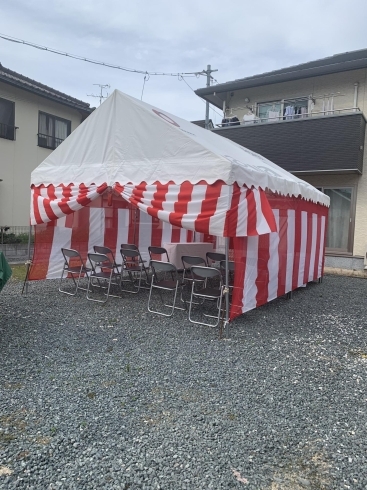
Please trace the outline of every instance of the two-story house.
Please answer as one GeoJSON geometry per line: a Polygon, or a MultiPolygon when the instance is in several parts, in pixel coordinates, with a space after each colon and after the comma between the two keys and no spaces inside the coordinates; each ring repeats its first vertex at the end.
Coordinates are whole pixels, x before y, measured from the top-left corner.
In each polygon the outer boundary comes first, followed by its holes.
{"type": "Polygon", "coordinates": [[[197,90],[196,94],[223,111],[223,120],[213,131],[264,156],[283,168],[325,192],[331,198],[326,246],[326,265],[351,269],[363,269],[367,245],[367,148],[365,132],[367,112],[367,49],[335,55],[330,57],[197,90]]]}
{"type": "Polygon", "coordinates": [[[67,95],[17,73],[0,65],[0,226],[29,226],[30,200],[30,176],[32,171],[83,121],[92,111],[89,104],[67,95]]]}

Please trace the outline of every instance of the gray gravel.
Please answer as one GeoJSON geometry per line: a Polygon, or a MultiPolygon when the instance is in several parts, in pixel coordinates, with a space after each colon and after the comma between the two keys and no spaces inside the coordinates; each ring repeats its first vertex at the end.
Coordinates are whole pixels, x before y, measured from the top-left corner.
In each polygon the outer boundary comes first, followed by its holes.
{"type": "Polygon", "coordinates": [[[88,302],[81,292],[77,298],[59,294],[56,281],[32,283],[28,296],[20,296],[22,283],[9,282],[0,295],[0,488],[39,489],[239,489],[367,489],[367,407],[366,403],[367,333],[366,324],[367,280],[327,275],[322,284],[312,284],[295,292],[292,300],[280,299],[244,315],[232,323],[229,340],[218,340],[217,330],[190,324],[184,312],[176,312],[174,319],[165,319],[146,312],[147,291],[112,300],[105,306],[88,302]]]}

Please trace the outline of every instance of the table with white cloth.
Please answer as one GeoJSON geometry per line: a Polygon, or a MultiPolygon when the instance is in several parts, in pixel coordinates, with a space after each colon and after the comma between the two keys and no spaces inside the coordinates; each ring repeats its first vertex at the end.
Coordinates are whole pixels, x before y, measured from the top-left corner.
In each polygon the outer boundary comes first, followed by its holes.
{"type": "Polygon", "coordinates": [[[213,252],[213,243],[193,242],[189,243],[165,243],[162,245],[166,248],[169,258],[170,262],[175,265],[177,269],[183,269],[181,257],[184,255],[197,256],[201,257],[206,261],[206,252],[213,252]]]}

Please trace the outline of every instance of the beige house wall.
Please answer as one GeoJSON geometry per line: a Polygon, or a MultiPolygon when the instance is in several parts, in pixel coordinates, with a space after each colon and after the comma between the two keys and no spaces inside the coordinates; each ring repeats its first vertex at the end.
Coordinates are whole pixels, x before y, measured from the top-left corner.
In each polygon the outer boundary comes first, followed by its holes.
{"type": "MultiPolygon", "coordinates": [[[[257,103],[281,100],[311,95],[316,97],[339,92],[341,95],[334,98],[334,110],[353,108],[354,104],[355,83],[358,83],[358,91],[357,106],[367,118],[367,92],[366,87],[367,69],[360,69],[351,71],[270,85],[235,91],[233,97],[227,98],[227,107],[232,109],[232,113],[238,116],[240,120],[248,110],[245,106],[251,107],[257,103]],[[246,97],[250,99],[250,103],[243,102],[246,97]]],[[[353,256],[366,256],[367,236],[367,132],[364,148],[364,169],[363,174],[315,175],[301,178],[315,186],[354,187],[356,192],[355,209],[355,220],[353,246],[353,256]]],[[[323,106],[322,99],[316,98],[313,112],[322,111],[323,106]]]]}
{"type": "Polygon", "coordinates": [[[0,179],[4,179],[0,184],[0,226],[29,226],[30,202],[30,182],[31,172],[53,151],[38,146],[38,118],[39,110],[71,121],[71,128],[72,132],[81,122],[82,116],[78,111],[9,85],[0,83],[0,97],[15,102],[15,126],[20,127],[16,131],[16,141],[0,138],[0,179]]]}
{"type": "Polygon", "coordinates": [[[323,110],[323,101],[320,97],[331,94],[341,93],[334,97],[334,110],[353,108],[354,104],[354,84],[359,83],[357,105],[362,111],[367,111],[366,86],[367,69],[360,69],[346,72],[280,83],[256,87],[232,92],[235,95],[227,97],[226,106],[228,110],[227,115],[232,109],[232,113],[242,120],[243,115],[247,113],[249,108],[256,107],[256,104],[300,97],[305,97],[312,95],[315,99],[315,105],[312,112],[318,112],[323,110]],[[251,102],[245,103],[245,98],[249,98],[251,102]]]}

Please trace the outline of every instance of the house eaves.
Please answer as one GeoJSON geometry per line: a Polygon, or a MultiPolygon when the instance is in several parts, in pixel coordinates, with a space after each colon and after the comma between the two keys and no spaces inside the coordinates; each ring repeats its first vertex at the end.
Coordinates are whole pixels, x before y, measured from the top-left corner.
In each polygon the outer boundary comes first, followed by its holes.
{"type": "Polygon", "coordinates": [[[22,75],[2,66],[0,62],[0,82],[6,83],[18,88],[59,103],[79,111],[86,117],[95,109],[90,107],[90,104],[70,96],[22,75]]]}
{"type": "Polygon", "coordinates": [[[278,83],[331,74],[341,72],[355,70],[367,67],[367,49],[339,54],[330,57],[277,70],[220,84],[210,87],[202,88],[195,91],[196,94],[221,109],[223,102],[226,99],[228,92],[278,83]]]}

